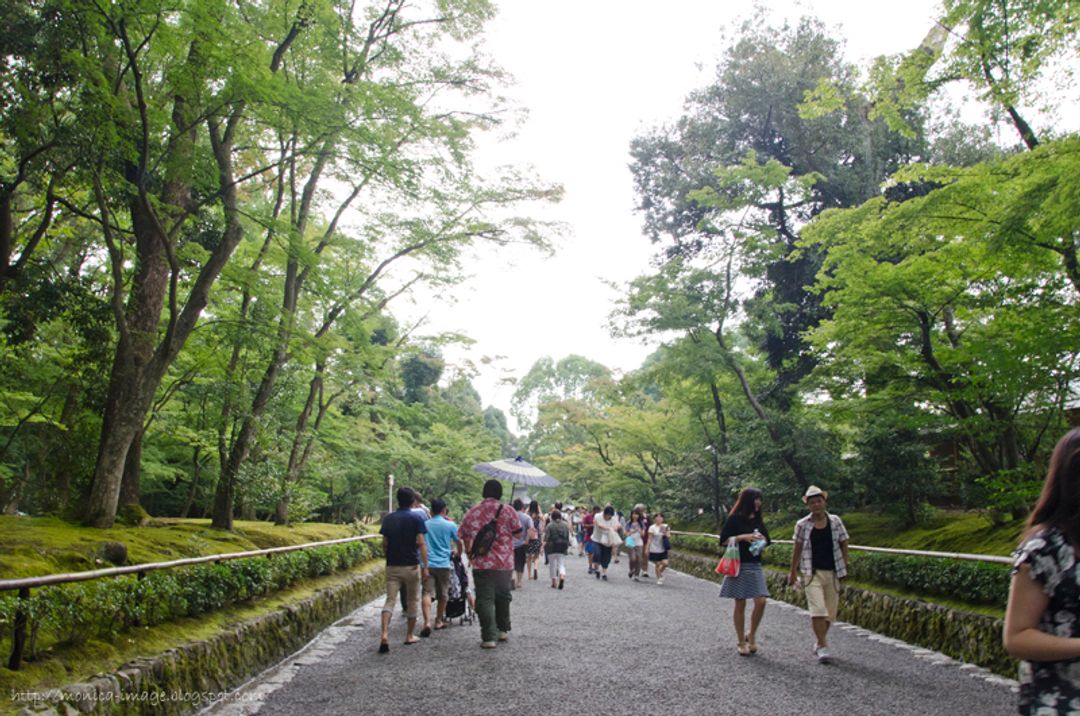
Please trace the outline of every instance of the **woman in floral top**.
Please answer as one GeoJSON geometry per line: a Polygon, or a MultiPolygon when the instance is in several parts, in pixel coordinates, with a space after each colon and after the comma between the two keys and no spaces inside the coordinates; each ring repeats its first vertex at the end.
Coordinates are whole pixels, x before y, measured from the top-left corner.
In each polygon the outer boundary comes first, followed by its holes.
{"type": "Polygon", "coordinates": [[[1005,649],[1020,661],[1020,713],[1047,716],[1058,714],[1080,715],[1080,568],[1077,563],[1080,552],[1080,427],[1066,434],[1055,447],[1042,493],[1032,513],[1025,539],[1017,551],[1005,621],[1003,637],[1005,649]]]}

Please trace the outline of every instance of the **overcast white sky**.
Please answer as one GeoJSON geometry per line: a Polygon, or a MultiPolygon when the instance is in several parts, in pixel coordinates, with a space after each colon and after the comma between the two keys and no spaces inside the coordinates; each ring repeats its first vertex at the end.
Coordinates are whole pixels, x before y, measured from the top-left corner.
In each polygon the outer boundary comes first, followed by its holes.
{"type": "MultiPolygon", "coordinates": [[[[647,271],[652,248],[642,234],[628,165],[630,140],[650,128],[678,118],[686,93],[709,82],[724,47],[720,31],[751,13],[751,3],[697,0],[501,0],[499,14],[487,31],[486,51],[517,80],[509,95],[529,111],[529,118],[510,142],[484,144],[482,160],[532,165],[544,179],[565,186],[565,199],[544,217],[564,222],[569,229],[554,258],[544,260],[535,253],[513,249],[489,256],[471,268],[474,277],[454,291],[455,302],[398,307],[399,315],[428,314],[426,333],[457,330],[477,340],[469,351],[449,350],[446,356],[452,363],[470,359],[480,366],[482,357],[506,356],[487,365],[474,382],[485,404],[507,411],[514,388],[499,378],[523,376],[538,358],[580,354],[621,372],[637,368],[653,347],[610,338],[606,322],[617,295],[604,282],[624,283],[647,271]]],[[[930,29],[938,2],[913,0],[901,4],[824,0],[801,2],[781,0],[766,4],[778,19],[815,14],[847,41],[847,58],[864,66],[872,57],[915,48],[930,29]]]]}

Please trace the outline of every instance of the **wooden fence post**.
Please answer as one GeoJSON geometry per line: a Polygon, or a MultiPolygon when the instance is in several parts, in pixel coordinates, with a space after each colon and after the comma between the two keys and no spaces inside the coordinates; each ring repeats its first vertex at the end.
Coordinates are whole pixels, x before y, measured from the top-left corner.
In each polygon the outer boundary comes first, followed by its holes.
{"type": "Polygon", "coordinates": [[[19,606],[15,616],[12,651],[8,663],[8,668],[13,671],[20,670],[26,636],[29,607],[30,590],[27,586],[19,589],[19,606]]]}

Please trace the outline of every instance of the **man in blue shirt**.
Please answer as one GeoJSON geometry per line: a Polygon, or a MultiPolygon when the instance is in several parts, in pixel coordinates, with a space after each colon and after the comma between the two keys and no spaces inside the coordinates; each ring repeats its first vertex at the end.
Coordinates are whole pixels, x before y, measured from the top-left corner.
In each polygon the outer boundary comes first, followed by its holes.
{"type": "Polygon", "coordinates": [[[379,653],[389,652],[388,639],[389,625],[399,591],[404,590],[406,602],[407,630],[405,644],[410,645],[419,640],[413,634],[417,620],[421,577],[428,578],[428,557],[425,539],[426,523],[422,515],[412,511],[415,493],[411,488],[403,487],[396,492],[399,509],[383,518],[380,533],[383,537],[383,548],[386,559],[386,581],[387,595],[381,615],[381,635],[379,653]]]}
{"type": "Polygon", "coordinates": [[[424,629],[420,632],[423,637],[430,624],[431,601],[434,596],[437,600],[437,608],[434,629],[438,630],[446,628],[445,614],[449,591],[451,568],[451,554],[454,549],[460,549],[457,525],[447,518],[447,504],[442,498],[436,498],[431,504],[432,517],[426,523],[427,534],[425,539],[428,549],[429,576],[424,580],[422,609],[424,618],[424,629]]]}

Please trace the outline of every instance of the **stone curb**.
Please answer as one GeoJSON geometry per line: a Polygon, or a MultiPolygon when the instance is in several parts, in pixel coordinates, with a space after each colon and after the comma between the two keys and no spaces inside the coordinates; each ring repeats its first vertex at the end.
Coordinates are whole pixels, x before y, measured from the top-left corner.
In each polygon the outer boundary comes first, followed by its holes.
{"type": "Polygon", "coordinates": [[[311,596],[270,613],[238,624],[230,630],[206,640],[187,643],[156,656],[135,659],[114,672],[98,675],[89,681],[43,692],[37,704],[25,707],[18,712],[19,716],[74,716],[78,714],[112,715],[147,714],[187,714],[204,708],[227,692],[300,649],[326,627],[372,599],[385,589],[385,571],[380,564],[371,564],[345,584],[320,589],[311,596]]]}
{"type": "MultiPolygon", "coordinates": [[[[1011,678],[1016,678],[1018,663],[1007,654],[1002,645],[1003,620],[910,599],[905,599],[848,586],[841,601],[839,619],[889,637],[937,651],[964,662],[983,667],[997,674],[1011,678]]],[[[719,557],[672,551],[671,567],[697,577],[716,582],[722,581],[722,577],[714,572],[719,557]]],[[[786,573],[765,568],[765,576],[772,598],[805,608],[806,604],[804,592],[786,585],[786,573]]]]}

